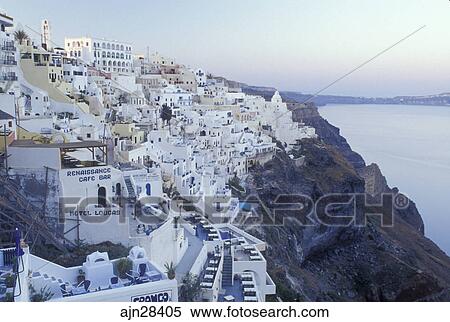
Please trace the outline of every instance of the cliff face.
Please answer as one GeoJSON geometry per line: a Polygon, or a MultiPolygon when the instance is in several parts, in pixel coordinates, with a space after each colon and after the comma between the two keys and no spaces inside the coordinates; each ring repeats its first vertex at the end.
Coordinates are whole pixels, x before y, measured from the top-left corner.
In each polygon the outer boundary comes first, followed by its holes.
{"type": "Polygon", "coordinates": [[[288,103],[288,108],[293,112],[293,120],[297,122],[302,122],[315,128],[318,135],[324,142],[334,147],[357,169],[365,167],[365,163],[362,157],[351,149],[345,138],[341,136],[339,128],[332,125],[326,120],[320,116],[317,108],[314,104],[310,104],[288,103]]]}
{"type": "MultiPolygon", "coordinates": [[[[386,178],[383,175],[377,164],[372,164],[358,170],[359,175],[365,180],[365,192],[376,201],[377,197],[384,193],[389,193],[398,194],[399,192],[397,188],[390,188],[387,184],[386,178]]],[[[397,209],[397,215],[399,216],[407,223],[419,233],[424,234],[424,224],[420,214],[417,209],[415,204],[412,200],[408,200],[408,205],[404,210],[403,208],[397,209]]]]}
{"type": "MultiPolygon", "coordinates": [[[[277,285],[277,296],[284,300],[319,301],[429,301],[450,300],[450,258],[424,235],[423,221],[413,201],[409,200],[407,206],[393,210],[394,222],[392,227],[384,227],[377,216],[369,216],[367,224],[361,227],[351,224],[345,227],[328,226],[314,219],[312,224],[303,217],[302,211],[278,210],[276,225],[271,224],[248,226],[244,227],[268,243],[267,256],[269,271],[277,285]],[[298,217],[292,219],[294,212],[298,217]]],[[[398,189],[388,187],[385,179],[377,165],[366,165],[362,157],[352,150],[337,128],[322,118],[314,104],[303,105],[290,100],[288,106],[293,112],[294,121],[302,122],[315,128],[320,139],[303,141],[300,149],[288,157],[284,151],[278,152],[276,157],[266,165],[254,168],[244,183],[248,194],[256,194],[269,210],[273,211],[275,197],[280,194],[303,194],[315,201],[322,196],[332,193],[366,193],[368,202],[373,204],[380,202],[383,192],[399,196],[398,189]]],[[[332,216],[347,215],[352,211],[349,207],[332,208],[332,216]]],[[[252,94],[270,97],[272,93],[252,90],[252,94]]],[[[311,217],[316,218],[318,214],[314,211],[311,217]]]]}
{"type": "MultiPolygon", "coordinates": [[[[316,220],[310,225],[304,225],[305,219],[297,210],[298,218],[288,209],[278,212],[276,224],[265,224],[245,228],[268,243],[268,249],[266,253],[270,273],[277,285],[278,295],[282,300],[323,301],[404,301],[427,300],[450,300],[450,259],[431,241],[423,236],[423,223],[412,201],[407,208],[394,211],[394,227],[383,227],[378,217],[372,215],[364,227],[356,227],[352,224],[345,227],[330,226],[322,224],[316,220]],[[283,223],[280,217],[288,218],[283,223]]],[[[271,161],[264,166],[255,168],[245,182],[248,194],[257,194],[269,209],[274,210],[273,202],[278,194],[300,194],[310,196],[313,200],[330,193],[349,193],[374,192],[374,201],[380,192],[399,192],[388,188],[377,166],[373,165],[358,171],[342,155],[336,148],[318,140],[303,141],[301,149],[292,158],[281,152],[271,161]],[[298,165],[294,159],[300,155],[304,156],[303,165],[298,165]]],[[[331,210],[333,216],[348,215],[350,210],[347,206],[331,210]]]]}

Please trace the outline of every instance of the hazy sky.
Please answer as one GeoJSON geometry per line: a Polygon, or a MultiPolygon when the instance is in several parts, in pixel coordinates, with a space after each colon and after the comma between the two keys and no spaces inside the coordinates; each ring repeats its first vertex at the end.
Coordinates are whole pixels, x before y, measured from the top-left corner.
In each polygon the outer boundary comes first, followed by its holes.
{"type": "Polygon", "coordinates": [[[87,35],[133,42],[136,53],[144,53],[146,47],[172,57],[192,67],[202,67],[214,74],[251,84],[273,86],[283,90],[292,90],[304,92],[315,92],[361,63],[423,25],[427,27],[365,67],[326,91],[324,94],[335,94],[377,96],[414,95],[450,92],[450,2],[446,0],[230,0],[223,1],[207,0],[117,0],[101,1],[97,0],[55,1],[9,0],[0,5],[23,26],[27,25],[36,30],[40,30],[40,21],[45,18],[50,19],[53,41],[63,46],[64,36],[78,36],[87,35]]]}

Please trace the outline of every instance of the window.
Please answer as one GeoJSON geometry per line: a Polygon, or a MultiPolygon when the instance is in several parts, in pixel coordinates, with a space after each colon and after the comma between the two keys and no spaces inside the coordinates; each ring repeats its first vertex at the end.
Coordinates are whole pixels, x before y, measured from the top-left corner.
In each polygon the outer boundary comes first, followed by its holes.
{"type": "Polygon", "coordinates": [[[10,127],[11,128],[13,123],[11,122],[13,121],[8,121],[8,127],[10,127]]]}

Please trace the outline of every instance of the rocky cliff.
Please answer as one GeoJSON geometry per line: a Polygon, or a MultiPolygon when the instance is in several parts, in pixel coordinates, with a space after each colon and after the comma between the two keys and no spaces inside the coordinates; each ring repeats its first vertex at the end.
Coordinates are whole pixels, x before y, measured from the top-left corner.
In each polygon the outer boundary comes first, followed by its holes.
{"type": "MultiPolygon", "coordinates": [[[[301,147],[288,155],[282,150],[267,164],[254,168],[244,183],[248,195],[257,194],[264,205],[264,211],[277,214],[275,223],[269,221],[262,224],[249,223],[244,227],[268,243],[267,258],[270,273],[277,285],[277,296],[283,300],[322,301],[427,301],[450,300],[450,258],[423,234],[424,229],[421,217],[412,200],[401,208],[393,207],[393,226],[382,225],[379,216],[369,216],[365,225],[331,226],[320,221],[315,210],[309,216],[303,211],[286,207],[280,210],[275,203],[277,196],[281,194],[309,196],[313,203],[323,196],[335,193],[366,194],[368,203],[375,204],[380,202],[381,194],[401,195],[397,189],[388,187],[380,169],[375,165],[366,166],[363,158],[353,151],[337,129],[321,117],[313,104],[301,105],[292,102],[289,107],[293,111],[294,119],[316,128],[319,139],[302,141],[301,147]]],[[[351,206],[332,207],[330,214],[336,217],[351,214],[351,206]]]]}
{"type": "Polygon", "coordinates": [[[334,147],[357,169],[365,167],[365,163],[362,157],[351,149],[345,138],[340,135],[340,129],[330,124],[328,121],[321,117],[316,106],[312,103],[306,104],[294,103],[288,103],[288,107],[292,112],[294,121],[304,123],[315,128],[318,135],[324,142],[334,147]]]}
{"type": "MultiPolygon", "coordinates": [[[[274,224],[269,223],[246,227],[249,231],[268,242],[267,258],[270,272],[277,285],[278,295],[282,300],[334,301],[385,301],[450,300],[450,259],[431,241],[423,235],[423,223],[412,201],[407,208],[394,211],[394,227],[383,227],[378,217],[371,216],[364,227],[357,227],[352,224],[344,227],[327,226],[317,221],[310,225],[304,225],[306,218],[295,218],[292,211],[287,210],[281,211],[281,217],[286,216],[286,220],[280,220],[280,211],[277,215],[278,221],[274,224]]],[[[248,194],[257,194],[269,209],[278,194],[300,194],[309,196],[314,200],[330,193],[360,193],[375,187],[374,182],[381,179],[374,179],[370,169],[362,171],[362,176],[354,168],[335,148],[320,141],[303,142],[300,153],[306,157],[302,166],[297,166],[295,161],[283,152],[263,167],[255,168],[245,182],[248,194]]],[[[349,209],[344,207],[333,210],[334,217],[349,214],[349,209]]],[[[386,186],[384,190],[379,186],[376,191],[390,191],[386,186]]]]}

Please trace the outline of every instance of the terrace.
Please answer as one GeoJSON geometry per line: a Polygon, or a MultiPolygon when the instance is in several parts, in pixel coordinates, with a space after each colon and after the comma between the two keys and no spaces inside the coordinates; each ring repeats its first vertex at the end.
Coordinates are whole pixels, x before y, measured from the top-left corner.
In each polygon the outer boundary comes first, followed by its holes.
{"type": "Polygon", "coordinates": [[[233,285],[225,287],[224,289],[224,293],[219,295],[219,297],[218,301],[221,302],[243,302],[244,300],[242,289],[242,285],[240,281],[234,281],[233,285]]]}
{"type": "Polygon", "coordinates": [[[201,282],[200,285],[203,289],[212,289],[215,283],[219,273],[222,256],[220,252],[216,251],[216,252],[208,254],[206,261],[203,268],[202,272],[199,277],[201,282]]]}
{"type": "Polygon", "coordinates": [[[0,302],[8,301],[8,299],[14,291],[14,286],[13,288],[14,281],[11,279],[16,275],[13,275],[13,259],[15,255],[15,248],[9,248],[7,249],[0,250],[0,302]]]}
{"type": "Polygon", "coordinates": [[[245,272],[240,274],[235,279],[233,285],[225,287],[223,293],[219,295],[219,302],[257,302],[258,300],[258,291],[257,291],[253,273],[249,272],[245,272]]]}
{"type": "Polygon", "coordinates": [[[166,279],[164,274],[148,261],[145,250],[136,246],[131,249],[127,261],[132,268],[124,271],[118,264],[119,261],[124,261],[124,259],[110,261],[107,253],[96,252],[87,256],[85,263],[81,266],[65,268],[37,257],[31,255],[31,272],[30,282],[34,290],[38,290],[45,289],[52,293],[52,300],[103,291],[160,281],[166,279]]]}
{"type": "Polygon", "coordinates": [[[160,210],[158,205],[152,205],[148,204],[136,209],[138,214],[136,218],[136,222],[130,223],[130,237],[141,237],[150,236],[153,232],[157,230],[164,225],[171,224],[171,221],[169,222],[167,215],[160,210]],[[160,211],[157,215],[156,211],[160,211]]]}
{"type": "Polygon", "coordinates": [[[91,167],[105,166],[108,162],[107,157],[107,145],[98,141],[85,141],[65,143],[38,144],[31,140],[16,140],[11,145],[11,147],[20,148],[52,149],[59,149],[60,159],[62,169],[67,169],[91,167]],[[91,158],[87,160],[81,160],[76,154],[91,155],[91,158]],[[98,156],[95,153],[100,150],[100,160],[97,160],[98,156]]]}
{"type": "Polygon", "coordinates": [[[220,234],[216,228],[204,217],[196,213],[192,213],[184,217],[185,220],[192,225],[193,229],[195,229],[195,234],[200,240],[205,241],[217,241],[221,240],[220,234]]]}

